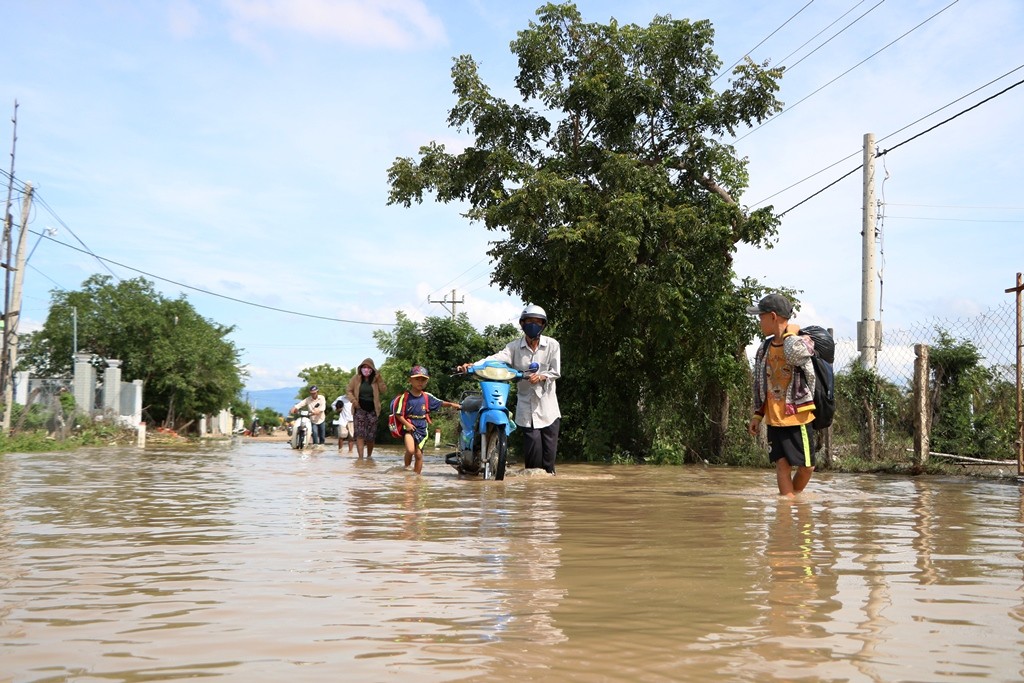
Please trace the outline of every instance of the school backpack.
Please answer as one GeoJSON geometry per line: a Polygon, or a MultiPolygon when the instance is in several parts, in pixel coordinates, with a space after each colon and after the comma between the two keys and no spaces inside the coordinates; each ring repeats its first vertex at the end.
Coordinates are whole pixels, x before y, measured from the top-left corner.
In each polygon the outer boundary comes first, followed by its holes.
{"type": "MultiPolygon", "coordinates": [[[[834,373],[833,368],[835,345],[832,335],[825,329],[819,326],[812,325],[798,330],[797,335],[810,337],[814,343],[814,354],[811,359],[812,366],[815,374],[814,409],[814,419],[811,425],[815,431],[821,431],[830,427],[833,422],[835,410],[834,383],[834,373]]],[[[770,339],[764,342],[762,349],[766,349],[770,339]]]]}
{"type": "Polygon", "coordinates": [[[815,408],[814,413],[815,417],[812,426],[815,431],[824,430],[832,426],[835,410],[834,381],[834,372],[833,368],[835,345],[832,335],[824,328],[812,325],[801,329],[798,334],[810,337],[813,341],[815,352],[811,359],[816,379],[814,397],[815,408]]]}
{"type": "MultiPolygon", "coordinates": [[[[404,426],[398,419],[399,415],[404,418],[407,417],[407,405],[409,396],[409,392],[403,392],[395,397],[391,403],[391,411],[388,420],[389,431],[394,438],[402,438],[404,431],[404,426]]],[[[426,399],[424,402],[426,419],[428,423],[431,423],[429,412],[430,393],[422,392],[426,399]]]]}

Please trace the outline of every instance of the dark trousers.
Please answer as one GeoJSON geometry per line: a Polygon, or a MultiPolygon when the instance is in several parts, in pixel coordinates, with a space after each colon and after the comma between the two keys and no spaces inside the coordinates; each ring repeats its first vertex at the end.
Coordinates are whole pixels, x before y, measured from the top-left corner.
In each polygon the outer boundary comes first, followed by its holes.
{"type": "Polygon", "coordinates": [[[312,432],[311,436],[313,444],[325,444],[325,433],[326,423],[323,422],[318,424],[312,424],[312,432]]]}
{"type": "Polygon", "coordinates": [[[560,417],[550,425],[542,428],[522,428],[523,436],[525,468],[541,468],[550,473],[554,474],[558,437],[560,426],[560,417]]]}

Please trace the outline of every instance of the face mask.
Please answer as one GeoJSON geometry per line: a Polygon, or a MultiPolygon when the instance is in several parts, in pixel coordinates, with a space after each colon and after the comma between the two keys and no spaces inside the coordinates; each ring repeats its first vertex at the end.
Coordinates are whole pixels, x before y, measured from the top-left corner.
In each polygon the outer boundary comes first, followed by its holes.
{"type": "Polygon", "coordinates": [[[361,373],[363,377],[368,377],[371,375],[372,371],[371,369],[367,367],[363,367],[362,369],[361,367],[361,373]]]}
{"type": "Polygon", "coordinates": [[[539,323],[523,323],[522,328],[526,336],[530,339],[535,339],[540,336],[544,326],[539,323]]]}

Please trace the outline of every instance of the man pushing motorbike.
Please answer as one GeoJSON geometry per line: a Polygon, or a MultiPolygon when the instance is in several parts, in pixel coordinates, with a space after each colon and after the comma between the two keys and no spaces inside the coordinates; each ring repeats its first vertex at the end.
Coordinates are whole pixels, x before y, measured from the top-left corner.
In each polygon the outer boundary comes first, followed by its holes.
{"type": "MultiPolygon", "coordinates": [[[[500,351],[479,361],[494,360],[501,361],[524,373],[524,377],[518,382],[515,421],[523,434],[525,468],[530,469],[541,468],[554,475],[560,420],[560,414],[556,391],[556,382],[560,375],[560,346],[556,340],[542,334],[549,320],[543,308],[530,304],[523,309],[519,322],[525,336],[511,342],[500,351]]],[[[463,373],[473,364],[463,364],[459,369],[463,373]]]]}

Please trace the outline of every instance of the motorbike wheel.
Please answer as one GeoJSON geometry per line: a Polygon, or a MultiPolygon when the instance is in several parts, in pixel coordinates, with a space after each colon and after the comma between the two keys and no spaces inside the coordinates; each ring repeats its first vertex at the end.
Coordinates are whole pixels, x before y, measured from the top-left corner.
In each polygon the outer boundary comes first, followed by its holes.
{"type": "Polygon", "coordinates": [[[296,443],[299,450],[303,450],[305,443],[305,430],[300,430],[297,436],[296,443]]]}
{"type": "Polygon", "coordinates": [[[484,473],[485,479],[503,480],[505,476],[507,460],[507,435],[503,427],[496,425],[489,425],[487,439],[488,447],[484,459],[485,468],[484,473]]]}

